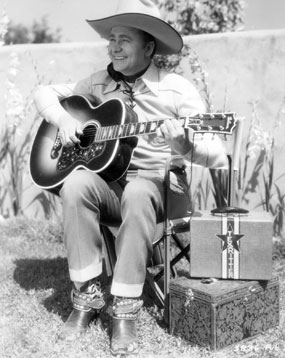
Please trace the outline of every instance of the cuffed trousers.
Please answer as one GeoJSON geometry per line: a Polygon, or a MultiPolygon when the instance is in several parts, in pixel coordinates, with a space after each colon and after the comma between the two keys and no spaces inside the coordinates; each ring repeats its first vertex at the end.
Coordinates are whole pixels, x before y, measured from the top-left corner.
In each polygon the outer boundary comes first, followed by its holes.
{"type": "MultiPolygon", "coordinates": [[[[100,225],[119,226],[119,229],[115,244],[117,258],[111,290],[112,294],[118,296],[137,297],[141,295],[145,279],[147,264],[152,255],[153,250],[152,246],[155,235],[157,223],[163,221],[164,209],[164,195],[163,174],[158,171],[139,171],[135,179],[128,182],[123,180],[113,183],[107,183],[95,173],[85,170],[76,170],[66,180],[60,192],[63,202],[64,240],[66,246],[70,277],[72,281],[84,282],[102,274],[102,238],[100,225]]],[[[169,207],[170,217],[184,215],[189,206],[187,177],[185,173],[177,173],[171,172],[171,182],[169,194],[169,207]]]]}

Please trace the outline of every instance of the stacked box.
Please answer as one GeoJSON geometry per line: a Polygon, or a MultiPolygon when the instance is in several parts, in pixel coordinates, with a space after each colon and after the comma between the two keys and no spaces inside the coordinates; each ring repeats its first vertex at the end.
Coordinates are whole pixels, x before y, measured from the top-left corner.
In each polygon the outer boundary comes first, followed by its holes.
{"type": "Polygon", "coordinates": [[[253,280],[269,280],[272,276],[272,221],[269,214],[265,212],[252,212],[246,215],[237,214],[217,215],[213,215],[208,212],[197,212],[191,217],[190,226],[190,277],[210,277],[228,279],[253,280]]]}
{"type": "Polygon", "coordinates": [[[253,336],[279,324],[279,281],[277,277],[273,278],[269,281],[258,281],[194,279],[190,279],[183,277],[179,277],[170,282],[170,332],[187,340],[193,344],[209,348],[214,350],[220,349],[245,339],[253,336]]]}

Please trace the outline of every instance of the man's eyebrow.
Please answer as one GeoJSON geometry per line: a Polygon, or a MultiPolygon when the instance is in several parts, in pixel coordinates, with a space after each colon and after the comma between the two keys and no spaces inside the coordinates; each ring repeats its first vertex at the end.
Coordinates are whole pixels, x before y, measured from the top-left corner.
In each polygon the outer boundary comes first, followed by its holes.
{"type": "MultiPolygon", "coordinates": [[[[131,40],[132,39],[129,35],[125,34],[121,34],[117,36],[120,38],[125,38],[131,40]]],[[[109,39],[112,38],[116,37],[115,36],[114,34],[110,34],[109,39]]]]}

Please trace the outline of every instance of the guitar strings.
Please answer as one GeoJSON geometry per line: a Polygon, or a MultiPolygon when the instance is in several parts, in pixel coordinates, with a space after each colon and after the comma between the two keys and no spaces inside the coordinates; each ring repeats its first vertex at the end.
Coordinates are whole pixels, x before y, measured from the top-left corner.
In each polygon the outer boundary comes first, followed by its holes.
{"type": "MultiPolygon", "coordinates": [[[[141,135],[155,133],[157,128],[152,129],[151,127],[154,125],[156,126],[167,119],[178,119],[179,121],[183,121],[184,125],[187,120],[189,125],[200,125],[201,117],[193,116],[191,117],[189,116],[187,117],[158,118],[155,120],[147,122],[143,122],[127,123],[102,127],[98,127],[94,126],[90,128],[86,127],[83,131],[85,137],[90,137],[95,136],[98,140],[101,138],[105,140],[109,139],[113,139],[118,136],[118,132],[120,132],[119,137],[130,136],[131,134],[136,135],[141,135]]],[[[219,126],[220,130],[224,128],[223,126],[219,126]]],[[[208,126],[208,131],[210,131],[210,126],[208,126]]]]}

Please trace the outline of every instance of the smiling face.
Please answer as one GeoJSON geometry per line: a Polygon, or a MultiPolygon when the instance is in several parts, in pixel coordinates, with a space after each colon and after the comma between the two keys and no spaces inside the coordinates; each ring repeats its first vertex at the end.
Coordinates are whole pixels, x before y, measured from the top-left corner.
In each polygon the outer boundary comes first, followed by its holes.
{"type": "Polygon", "coordinates": [[[130,76],[135,74],[141,71],[146,68],[149,64],[151,60],[151,56],[155,46],[154,41],[146,42],[143,32],[137,29],[126,27],[119,26],[112,28],[109,40],[108,53],[111,60],[113,64],[114,69],[120,72],[126,76],[130,76]]]}

